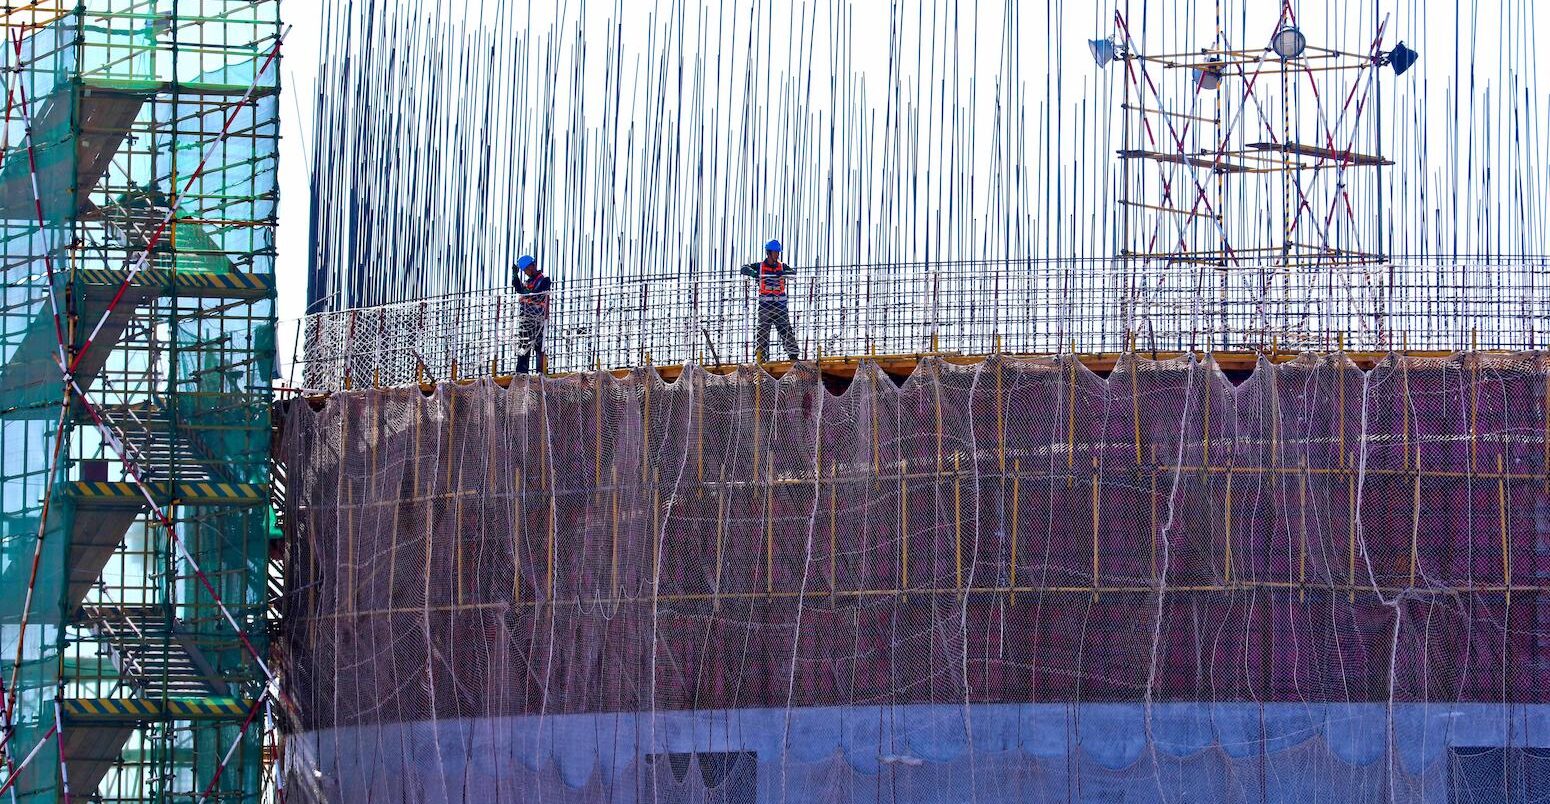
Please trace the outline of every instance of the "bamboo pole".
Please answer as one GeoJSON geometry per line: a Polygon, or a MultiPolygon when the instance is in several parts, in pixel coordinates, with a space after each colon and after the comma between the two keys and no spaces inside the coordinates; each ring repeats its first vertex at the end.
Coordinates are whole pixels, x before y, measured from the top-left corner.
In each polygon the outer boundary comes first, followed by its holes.
{"type": "Polygon", "coordinates": [[[1142,464],[1143,456],[1139,401],[1138,376],[1139,361],[1134,355],[1133,349],[1129,358],[1130,372],[1129,370],[1132,401],[1133,427],[1135,460],[1138,466],[1142,464]]]}
{"type": "Polygon", "coordinates": [[[1279,472],[1281,466],[1280,456],[1279,421],[1280,414],[1278,377],[1279,369],[1273,364],[1269,364],[1270,392],[1271,420],[1271,466],[1279,472]]]}
{"type": "MultiPolygon", "coordinates": [[[[458,419],[457,412],[458,393],[455,388],[450,390],[448,402],[449,412],[446,424],[447,432],[444,442],[446,444],[445,459],[444,488],[449,491],[455,488],[453,481],[454,452],[458,419]]],[[[453,532],[454,592],[458,602],[463,603],[464,591],[463,567],[464,557],[464,541],[458,532],[453,532]]],[[[458,495],[453,502],[453,510],[454,522],[461,523],[462,498],[458,495]]]]}
{"type": "Polygon", "coordinates": [[[954,527],[955,585],[959,588],[963,588],[963,554],[962,531],[961,494],[961,475],[959,474],[960,462],[959,454],[955,453],[954,460],[954,490],[953,494],[954,506],[954,527]]]}
{"type": "Polygon", "coordinates": [[[1348,543],[1348,602],[1354,602],[1355,591],[1354,587],[1356,575],[1355,571],[1356,563],[1356,535],[1357,509],[1355,494],[1355,475],[1347,475],[1348,543]]]}
{"type": "MultiPolygon", "coordinates": [[[[1403,444],[1402,467],[1407,470],[1411,468],[1411,452],[1412,442],[1409,410],[1411,398],[1408,379],[1409,371],[1409,358],[1401,358],[1399,362],[1401,367],[1400,375],[1401,391],[1402,433],[1403,444]]],[[[1415,445],[1417,451],[1415,466],[1419,469],[1419,443],[1415,445]]]]}
{"type": "Polygon", "coordinates": [[[663,538],[661,524],[660,471],[653,471],[652,486],[652,531],[653,597],[659,596],[660,591],[663,538]]]}
{"type": "MultiPolygon", "coordinates": [[[[346,548],[345,574],[346,602],[347,607],[353,608],[356,600],[356,539],[357,535],[356,510],[352,485],[347,482],[344,485],[346,548]]],[[[390,555],[395,551],[390,551],[390,555]]]]}
{"type": "Polygon", "coordinates": [[[695,376],[698,380],[698,387],[694,389],[696,402],[696,417],[695,424],[696,446],[696,471],[697,481],[703,484],[704,480],[704,431],[705,427],[704,404],[704,396],[706,392],[706,384],[703,369],[696,371],[695,376]]]}
{"type": "Polygon", "coordinates": [[[1470,465],[1470,473],[1478,471],[1477,461],[1478,443],[1478,367],[1479,357],[1477,353],[1472,353],[1467,357],[1470,367],[1470,465]]]}
{"type": "Polygon", "coordinates": [[[1158,554],[1159,540],[1158,521],[1159,471],[1155,468],[1156,462],[1156,445],[1152,446],[1152,464],[1154,468],[1149,472],[1150,476],[1149,518],[1150,554],[1150,578],[1155,583],[1160,583],[1158,563],[1158,554]]]}
{"type": "MultiPolygon", "coordinates": [[[[1019,459],[1014,459],[1012,483],[1012,504],[1011,519],[1009,585],[1015,590],[1017,578],[1018,560],[1019,516],[1019,497],[1020,463],[1019,459]]],[[[1010,595],[1010,604],[1016,605],[1016,592],[1012,591],[1010,595]]]]}
{"type": "Polygon", "coordinates": [[[618,469],[615,465],[611,470],[611,527],[610,550],[610,582],[611,594],[620,595],[619,572],[619,539],[620,533],[619,510],[619,496],[620,490],[618,478],[618,469]]]}
{"type": "Polygon", "coordinates": [[[1542,456],[1541,473],[1543,477],[1542,486],[1543,492],[1550,496],[1550,372],[1546,371],[1544,360],[1541,356],[1539,363],[1539,368],[1544,381],[1544,394],[1541,415],[1544,422],[1544,429],[1542,435],[1543,454],[1542,456]]]}
{"type": "Polygon", "coordinates": [[[1512,592],[1512,570],[1509,535],[1506,482],[1503,478],[1503,458],[1499,453],[1496,457],[1497,471],[1497,491],[1499,515],[1499,526],[1502,556],[1503,586],[1506,590],[1505,595],[1505,605],[1510,607],[1512,592]]]}
{"type": "Polygon", "coordinates": [[[651,427],[651,396],[652,380],[648,375],[643,382],[643,401],[642,428],[643,434],[641,451],[641,483],[647,483],[649,478],[651,427]]]}
{"type": "MultiPolygon", "coordinates": [[[[1001,391],[1001,375],[1007,371],[1003,360],[998,356],[995,366],[995,462],[1002,475],[1006,473],[1006,399],[1001,391]]],[[[1001,352],[1001,335],[996,335],[995,340],[995,351],[999,356],[1001,352]]],[[[1550,401],[1550,386],[1547,386],[1547,397],[1550,401]]],[[[1550,459],[1544,464],[1550,467],[1550,459]]],[[[1546,444],[1550,446],[1550,440],[1547,440],[1546,444]]]]}
{"type": "Polygon", "coordinates": [[[1210,426],[1212,391],[1212,384],[1209,379],[1201,384],[1204,395],[1203,406],[1202,445],[1203,449],[1201,464],[1208,468],[1211,464],[1210,454],[1211,448],[1211,431],[1210,426]]]}
{"type": "Polygon", "coordinates": [[[1307,513],[1308,509],[1307,494],[1308,489],[1307,456],[1305,452],[1300,457],[1299,464],[1301,471],[1299,475],[1299,502],[1298,507],[1299,523],[1298,576],[1299,602],[1306,602],[1306,567],[1308,542],[1307,523],[1307,513]]]}
{"type": "Polygon", "coordinates": [[[876,394],[868,395],[871,412],[872,454],[874,476],[881,477],[881,461],[878,407],[876,403],[876,394]]]}
{"type": "MultiPolygon", "coordinates": [[[[497,435],[499,420],[495,415],[495,396],[488,393],[482,395],[483,407],[484,453],[482,457],[485,463],[482,493],[498,499],[498,457],[505,453],[500,447],[500,440],[497,435]]],[[[488,537],[491,526],[491,516],[481,516],[480,527],[481,544],[488,537]]],[[[481,585],[478,590],[483,594],[483,589],[481,585]]]]}
{"type": "Polygon", "coordinates": [[[513,603],[519,606],[522,602],[521,585],[522,574],[521,557],[523,543],[524,521],[525,509],[523,505],[523,484],[521,467],[517,466],[513,470],[512,504],[513,512],[513,603]]]}
{"type": "Polygon", "coordinates": [[[773,592],[773,556],[774,552],[773,533],[773,451],[767,461],[765,508],[766,562],[766,593],[773,592]]]}
{"type": "MultiPolygon", "coordinates": [[[[345,507],[345,550],[346,554],[345,575],[345,584],[348,604],[353,607],[355,599],[356,569],[355,550],[357,507],[354,502],[353,485],[348,474],[340,472],[339,482],[343,487],[345,507]]],[[[340,449],[342,454],[349,454],[351,441],[350,430],[351,416],[341,416],[340,449]]],[[[374,432],[372,438],[368,443],[368,463],[374,466],[376,459],[375,443],[379,433],[374,432]]]]}
{"type": "MultiPolygon", "coordinates": [[[[964,594],[985,595],[1048,594],[1053,595],[1090,596],[1093,591],[1090,585],[1060,586],[1021,586],[991,585],[960,590],[949,587],[914,588],[908,591],[912,595],[957,599],[964,594]]],[[[599,599],[570,597],[562,600],[526,602],[521,605],[531,607],[576,606],[602,604],[614,605],[647,603],[708,602],[717,596],[712,593],[674,593],[640,597],[599,599]]],[[[503,600],[460,605],[454,604],[333,612],[314,615],[319,620],[452,611],[471,611],[509,608],[503,600]]],[[[1296,586],[1289,582],[1260,581],[1239,584],[1230,589],[1218,584],[1169,586],[1169,594],[1194,594],[1217,595],[1248,590],[1285,591],[1296,586]]],[[[1517,584],[1505,587],[1498,583],[1446,588],[1446,593],[1462,595],[1493,595],[1506,593],[1543,595],[1550,592],[1550,585],[1517,584]]],[[[769,594],[762,592],[731,592],[720,595],[728,600],[781,599],[820,600],[830,594],[821,588],[801,590],[782,590],[769,594]]],[[[1402,587],[1332,584],[1321,589],[1392,595],[1404,594],[1407,590],[1402,587]]],[[[902,593],[898,588],[843,590],[838,596],[857,599],[895,597],[902,593]]],[[[1155,586],[1135,585],[1102,586],[1101,594],[1141,596],[1155,594],[1155,586]]]]}
{"type": "Polygon", "coordinates": [[[944,431],[940,374],[933,369],[933,380],[936,436],[936,468],[938,473],[943,472],[944,462],[944,431]]]}
{"type": "MultiPolygon", "coordinates": [[[[1151,468],[1203,476],[1226,475],[1230,472],[1237,476],[1253,476],[1276,477],[1301,475],[1342,478],[1352,473],[1352,470],[1332,467],[1317,467],[1297,468],[1235,464],[1230,467],[1226,465],[1207,466],[1198,464],[1155,464],[1155,458],[1151,468]]],[[[1389,468],[1368,468],[1361,474],[1366,477],[1398,477],[1408,479],[1418,475],[1427,479],[1463,479],[1494,480],[1499,476],[1493,470],[1471,473],[1466,471],[1424,470],[1389,468]]],[[[945,483],[951,476],[950,469],[939,473],[928,470],[905,475],[911,481],[933,480],[945,483]]],[[[1505,470],[1500,476],[1509,481],[1543,480],[1542,475],[1536,471],[1514,472],[1505,470]]],[[[813,480],[805,477],[774,480],[775,487],[809,485],[813,480]]],[[[725,485],[722,481],[710,481],[707,486],[725,485]]],[[[450,499],[453,495],[433,495],[437,498],[450,499]]],[[[1063,475],[1071,486],[1072,475],[1063,475]]],[[[1045,478],[1043,473],[1033,477],[1045,478]]]]}
{"type": "Polygon", "coordinates": [[[1068,361],[1069,372],[1068,377],[1067,430],[1067,467],[1069,471],[1074,468],[1075,432],[1076,376],[1075,371],[1076,361],[1073,359],[1068,361]]]}
{"type": "Polygon", "coordinates": [[[604,376],[600,371],[595,374],[595,397],[594,416],[595,420],[594,437],[595,444],[594,453],[595,470],[594,475],[594,485],[602,486],[602,473],[601,469],[603,448],[603,386],[604,376]]]}
{"type": "Polygon", "coordinates": [[[1100,584],[1100,566],[1099,561],[1100,545],[1099,541],[1100,521],[1100,480],[1098,460],[1097,456],[1092,456],[1092,471],[1090,484],[1091,530],[1091,547],[1092,601],[1097,602],[1099,595],[1098,591],[1100,584]]]}
{"type": "Polygon", "coordinates": [[[1339,404],[1338,409],[1338,438],[1339,446],[1337,458],[1337,466],[1344,470],[1346,462],[1346,366],[1344,358],[1343,343],[1342,345],[1341,355],[1342,357],[1338,377],[1339,404]]]}
{"type": "Polygon", "coordinates": [[[1418,536],[1421,514],[1421,478],[1418,473],[1413,480],[1412,511],[1412,523],[1410,543],[1409,587],[1414,588],[1418,569],[1418,536]]]}
{"type": "Polygon", "coordinates": [[[717,519],[715,553],[715,560],[716,564],[714,572],[715,584],[714,588],[713,609],[719,609],[720,598],[725,560],[725,527],[729,512],[730,503],[725,494],[718,491],[716,497],[718,514],[717,519]]]}
{"type": "Polygon", "coordinates": [[[829,502],[829,574],[831,598],[831,608],[835,605],[837,585],[837,462],[831,462],[831,474],[829,502]]]}
{"type": "Polygon", "coordinates": [[[551,601],[555,599],[557,568],[557,531],[552,503],[552,496],[545,494],[545,499],[550,503],[545,506],[546,578],[547,599],[551,601]]]}
{"type": "Polygon", "coordinates": [[[1233,475],[1231,463],[1226,476],[1224,511],[1224,578],[1226,585],[1231,586],[1233,582],[1233,550],[1232,501],[1233,475]]]}

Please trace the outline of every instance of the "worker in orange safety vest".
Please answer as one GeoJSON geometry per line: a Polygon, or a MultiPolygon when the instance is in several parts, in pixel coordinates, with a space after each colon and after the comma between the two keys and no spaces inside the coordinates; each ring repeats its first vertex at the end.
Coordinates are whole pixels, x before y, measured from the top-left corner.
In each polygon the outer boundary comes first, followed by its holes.
{"type": "Polygon", "coordinates": [[[787,278],[794,274],[794,269],[781,261],[782,245],[778,240],[771,240],[765,244],[766,258],[760,262],[741,266],[740,274],[757,279],[758,301],[756,331],[755,359],[760,362],[767,360],[771,326],[776,329],[791,361],[796,362],[799,358],[798,345],[790,319],[787,304],[787,278]]]}

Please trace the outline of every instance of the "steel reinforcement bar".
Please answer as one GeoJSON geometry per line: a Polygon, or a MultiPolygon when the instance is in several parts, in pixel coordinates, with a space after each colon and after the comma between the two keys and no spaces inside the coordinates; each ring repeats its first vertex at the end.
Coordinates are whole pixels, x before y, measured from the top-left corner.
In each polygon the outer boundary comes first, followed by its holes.
{"type": "MultiPolygon", "coordinates": [[[[1275,266],[1222,271],[1215,267],[1121,260],[1079,260],[854,266],[799,267],[788,304],[803,357],[995,353],[1039,354],[1182,351],[1246,352],[1320,350],[1390,351],[1515,350],[1542,348],[1550,338],[1550,259],[1511,263],[1422,260],[1373,265],[1275,266]]],[[[569,282],[559,273],[544,334],[550,373],[658,365],[746,363],[754,358],[759,303],[752,281],[733,275],[699,280],[649,277],[569,282]]],[[[376,307],[316,313],[301,320],[295,338],[292,384],[319,392],[364,385],[396,385],[512,371],[522,350],[522,309],[513,290],[498,288],[376,307]]]]}

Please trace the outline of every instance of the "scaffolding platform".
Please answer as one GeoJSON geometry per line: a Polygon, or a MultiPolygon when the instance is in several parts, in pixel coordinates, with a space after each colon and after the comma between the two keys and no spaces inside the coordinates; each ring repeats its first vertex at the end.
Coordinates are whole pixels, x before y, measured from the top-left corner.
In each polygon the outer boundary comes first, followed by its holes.
{"type": "Polygon", "coordinates": [[[210,697],[206,698],[175,698],[160,700],[122,698],[66,699],[61,702],[67,724],[142,723],[169,720],[202,720],[231,721],[244,719],[253,706],[253,701],[229,697],[210,697]]]}
{"type": "Polygon", "coordinates": [[[12,136],[0,156],[0,250],[7,291],[0,313],[0,488],[11,507],[0,513],[0,619],[23,641],[0,660],[20,716],[9,739],[22,752],[43,746],[14,788],[22,804],[47,804],[71,796],[114,801],[178,801],[207,788],[213,800],[257,802],[264,763],[260,725],[248,718],[267,678],[270,527],[268,472],[274,326],[280,13],[278,0],[202,0],[197,9],[153,9],[142,0],[50,0],[49,7],[0,13],[14,45],[6,69],[15,90],[12,136]],[[62,707],[63,751],[53,750],[56,705],[62,707]],[[32,136],[16,136],[26,116],[32,136]]]}
{"type": "MultiPolygon", "coordinates": [[[[75,289],[81,296],[79,319],[90,322],[103,321],[98,336],[74,372],[74,379],[88,391],[128,329],[150,303],[166,298],[256,301],[272,298],[275,293],[273,276],[241,273],[210,273],[148,269],[138,272],[133,283],[123,286],[128,269],[91,269],[76,272],[75,289]],[[108,306],[122,288],[125,294],[110,311],[108,306]]],[[[27,329],[19,345],[0,370],[0,410],[19,418],[56,419],[61,398],[58,338],[52,322],[52,311],[46,308],[38,313],[36,323],[27,329]]]]}
{"type": "MultiPolygon", "coordinates": [[[[146,498],[133,482],[107,482],[77,481],[64,485],[65,497],[74,507],[69,540],[66,618],[81,606],[89,591],[97,585],[110,559],[120,548],[127,532],[148,510],[146,498]]],[[[263,485],[201,481],[180,481],[174,484],[151,483],[152,495],[159,505],[258,507],[269,503],[268,487],[263,485]]],[[[10,565],[0,578],[7,588],[25,589],[31,568],[28,562],[17,562],[10,565]]]]}
{"type": "Polygon", "coordinates": [[[139,728],[148,723],[171,721],[242,721],[252,706],[252,701],[218,697],[157,700],[121,698],[65,699],[60,702],[65,721],[64,754],[68,757],[71,791],[76,796],[94,797],[107,773],[119,763],[130,736],[139,728]]]}
{"type": "MultiPolygon", "coordinates": [[[[259,506],[268,504],[268,485],[201,481],[180,481],[170,486],[166,483],[149,483],[153,495],[159,505],[174,504],[189,506],[259,506]]],[[[133,482],[76,481],[66,485],[66,494],[76,502],[77,510],[115,510],[128,507],[139,508],[145,504],[145,498],[133,482]]]]}

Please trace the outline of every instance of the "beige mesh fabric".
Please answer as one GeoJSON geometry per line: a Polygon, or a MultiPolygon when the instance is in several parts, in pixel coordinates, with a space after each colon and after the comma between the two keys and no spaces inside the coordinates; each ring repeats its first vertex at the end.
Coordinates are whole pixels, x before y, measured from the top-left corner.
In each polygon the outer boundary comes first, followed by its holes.
{"type": "Polygon", "coordinates": [[[670,384],[647,368],[625,377],[591,375],[337,393],[318,406],[292,404],[280,447],[290,481],[286,687],[301,712],[290,771],[292,796],[337,801],[905,801],[1148,800],[1300,801],[1313,788],[1340,800],[1482,801],[1543,790],[1550,770],[1550,449],[1545,356],[1466,354],[1447,359],[1389,358],[1365,372],[1341,356],[1308,356],[1231,378],[1209,363],[1124,359],[1104,378],[1073,360],[925,361],[902,383],[864,362],[848,385],[803,364],[779,380],[751,367],[722,377],[690,365],[670,384]]]}

